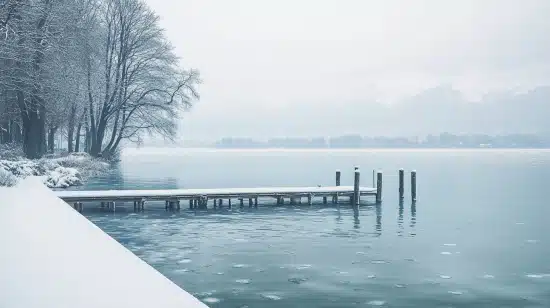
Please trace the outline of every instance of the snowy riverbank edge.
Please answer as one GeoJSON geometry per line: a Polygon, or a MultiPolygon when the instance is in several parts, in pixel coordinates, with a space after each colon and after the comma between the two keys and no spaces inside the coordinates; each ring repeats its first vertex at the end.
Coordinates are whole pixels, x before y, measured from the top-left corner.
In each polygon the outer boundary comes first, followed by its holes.
{"type": "Polygon", "coordinates": [[[0,188],[0,241],[2,248],[0,267],[0,307],[21,308],[71,308],[124,307],[143,308],[147,307],[180,308],[208,308],[207,306],[157,271],[68,205],[32,176],[21,181],[13,188],[0,188]]]}
{"type": "Polygon", "coordinates": [[[14,186],[22,179],[29,177],[40,177],[43,183],[50,188],[66,188],[79,185],[88,178],[106,171],[109,169],[109,163],[100,159],[96,159],[85,153],[72,153],[65,156],[44,158],[37,160],[31,160],[20,158],[13,160],[4,160],[0,158],[0,187],[3,186],[9,187],[14,186]]]}

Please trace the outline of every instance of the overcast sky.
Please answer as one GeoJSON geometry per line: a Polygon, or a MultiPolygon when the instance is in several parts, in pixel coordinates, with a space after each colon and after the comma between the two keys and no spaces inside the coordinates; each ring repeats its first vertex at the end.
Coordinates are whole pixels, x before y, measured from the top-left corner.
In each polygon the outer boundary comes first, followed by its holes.
{"type": "MultiPolygon", "coordinates": [[[[320,108],[346,108],[347,102],[392,102],[441,84],[451,85],[473,100],[487,92],[501,90],[523,90],[550,83],[550,0],[544,0],[400,0],[177,0],[146,0],[162,19],[162,24],[186,66],[200,69],[204,83],[200,88],[202,98],[182,126],[188,139],[214,138],[237,133],[230,129],[242,125],[258,111],[290,109],[297,104],[307,104],[320,108]]],[[[255,136],[252,126],[250,136],[255,136]]]]}

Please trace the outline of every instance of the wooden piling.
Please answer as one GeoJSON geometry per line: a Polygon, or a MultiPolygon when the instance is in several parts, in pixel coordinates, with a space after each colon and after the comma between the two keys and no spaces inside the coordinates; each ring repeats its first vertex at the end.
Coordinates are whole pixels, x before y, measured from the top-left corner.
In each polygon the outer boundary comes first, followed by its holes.
{"type": "Polygon", "coordinates": [[[191,198],[189,201],[189,209],[193,209],[193,201],[191,198]]]}
{"type": "Polygon", "coordinates": [[[228,200],[228,208],[231,209],[232,207],[232,201],[230,197],[228,200]]]}
{"type": "Polygon", "coordinates": [[[312,194],[309,194],[307,198],[308,198],[308,205],[312,205],[312,194]]]}
{"type": "MultiPolygon", "coordinates": [[[[340,170],[336,170],[335,177],[335,186],[340,186],[341,184],[341,172],[340,170]]],[[[337,193],[333,195],[332,202],[335,204],[339,203],[338,202],[338,195],[337,193]]]]}
{"type": "Polygon", "coordinates": [[[327,204],[328,203],[327,196],[323,196],[323,204],[327,204]]]}
{"type": "Polygon", "coordinates": [[[356,167],[354,174],[354,200],[353,205],[354,205],[358,206],[360,202],[360,172],[358,168],[356,167]]]}
{"type": "Polygon", "coordinates": [[[249,208],[251,208],[253,204],[253,199],[251,198],[249,198],[249,208]]]}
{"type": "Polygon", "coordinates": [[[244,198],[239,198],[240,203],[240,207],[243,208],[244,206],[244,198]]]}
{"type": "Polygon", "coordinates": [[[221,208],[223,204],[223,199],[219,199],[218,202],[218,206],[221,208]]]}
{"type": "Polygon", "coordinates": [[[404,169],[400,169],[399,172],[399,198],[401,201],[404,197],[404,169]]]}
{"type": "Polygon", "coordinates": [[[258,206],[258,197],[255,197],[254,200],[254,207],[257,208],[258,206]]]}
{"type": "Polygon", "coordinates": [[[382,201],[382,192],[383,176],[381,171],[378,171],[377,174],[377,183],[376,187],[377,191],[376,196],[376,203],[381,203],[382,201]]]}
{"type": "Polygon", "coordinates": [[[416,184],[416,172],[414,169],[411,173],[411,192],[412,202],[416,202],[417,201],[416,184]]]}

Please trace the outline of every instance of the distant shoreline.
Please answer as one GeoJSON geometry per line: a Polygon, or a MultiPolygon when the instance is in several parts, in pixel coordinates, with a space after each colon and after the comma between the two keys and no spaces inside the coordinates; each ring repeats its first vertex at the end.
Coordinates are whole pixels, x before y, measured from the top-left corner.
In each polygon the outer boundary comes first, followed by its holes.
{"type": "Polygon", "coordinates": [[[166,150],[182,150],[197,151],[220,152],[293,152],[400,152],[404,151],[417,152],[466,152],[470,151],[491,152],[506,152],[529,151],[550,151],[550,148],[513,148],[509,147],[497,148],[444,148],[440,147],[436,148],[388,148],[390,147],[382,148],[244,148],[228,148],[206,147],[152,147],[145,146],[140,148],[134,147],[128,147],[123,150],[125,151],[132,150],[130,151],[166,150]]]}

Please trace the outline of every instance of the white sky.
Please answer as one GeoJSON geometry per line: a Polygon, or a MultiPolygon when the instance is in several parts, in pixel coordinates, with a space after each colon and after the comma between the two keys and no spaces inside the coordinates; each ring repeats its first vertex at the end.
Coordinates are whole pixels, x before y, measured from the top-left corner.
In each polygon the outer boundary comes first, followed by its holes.
{"type": "Polygon", "coordinates": [[[391,102],[440,84],[451,84],[473,100],[488,91],[531,88],[538,85],[550,84],[550,0],[372,0],[145,0],[162,17],[162,24],[185,65],[200,69],[204,83],[200,87],[202,98],[185,122],[184,129],[198,138],[218,138],[223,133],[206,131],[209,126],[231,122],[230,117],[242,122],[247,119],[237,114],[257,110],[289,108],[296,104],[313,104],[320,107],[333,106],[336,100],[344,109],[347,101],[374,101],[391,102]]]}

